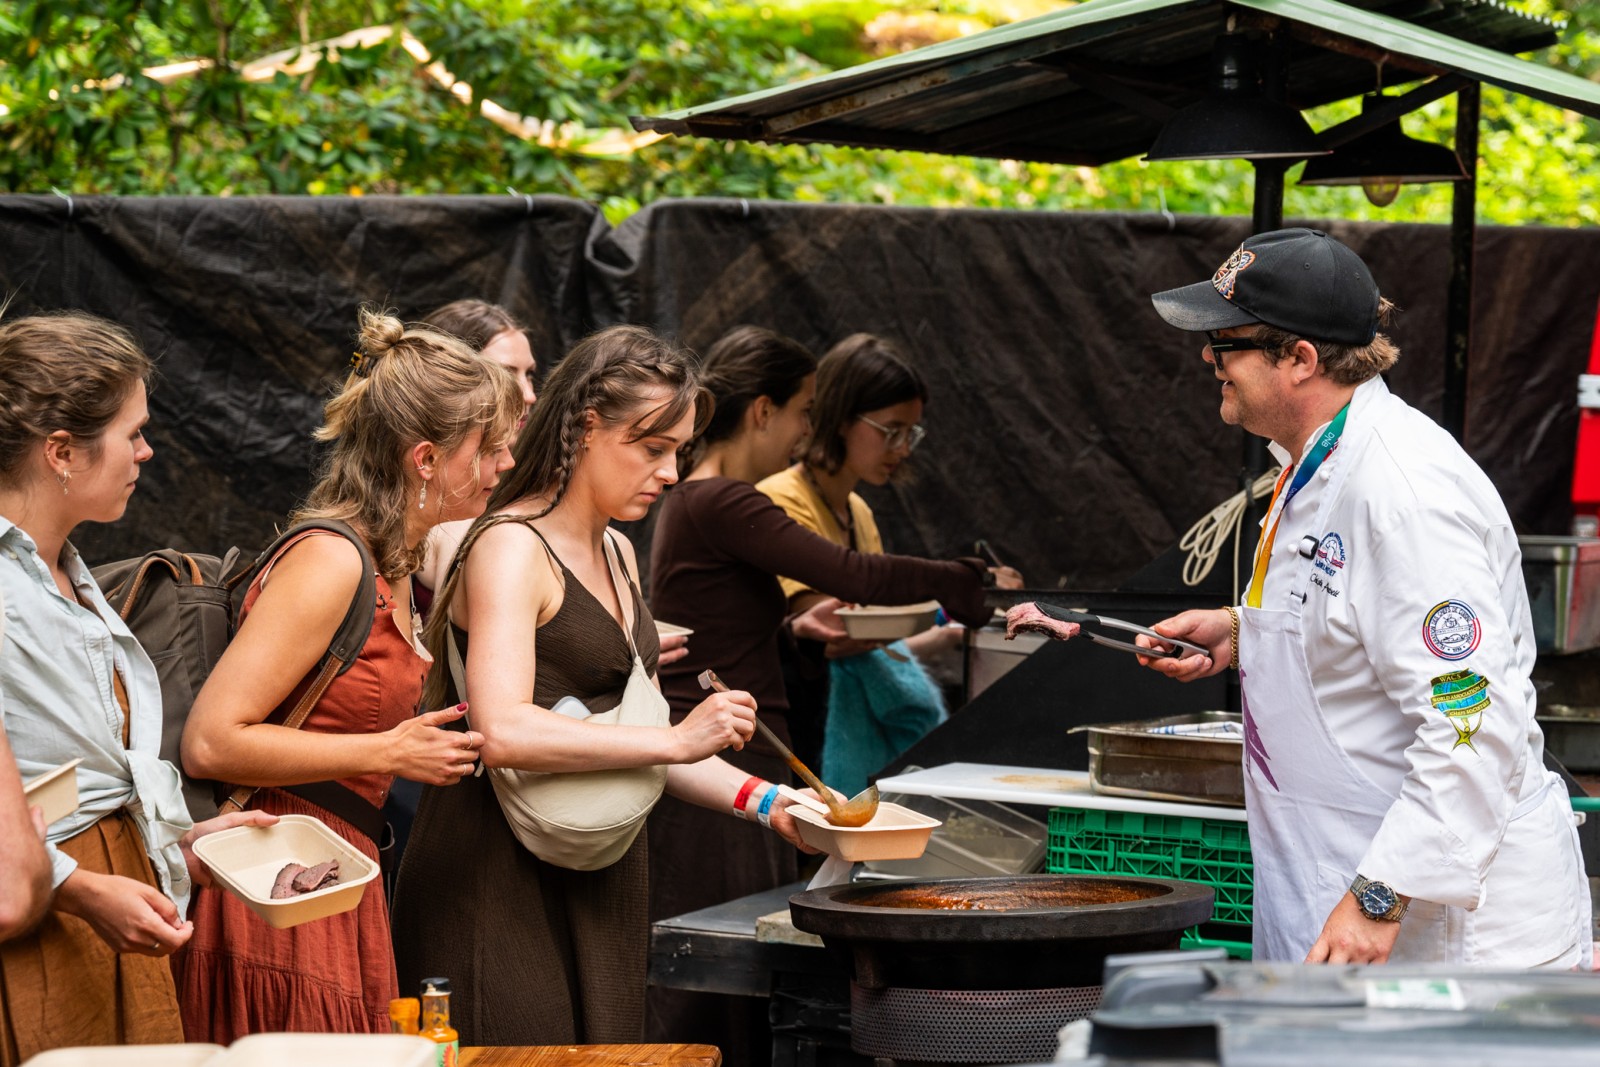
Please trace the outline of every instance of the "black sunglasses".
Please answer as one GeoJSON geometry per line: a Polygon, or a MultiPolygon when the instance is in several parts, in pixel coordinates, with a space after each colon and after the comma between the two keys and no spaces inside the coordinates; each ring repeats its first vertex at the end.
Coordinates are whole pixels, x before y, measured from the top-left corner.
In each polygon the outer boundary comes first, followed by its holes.
{"type": "Polygon", "coordinates": [[[1222,337],[1210,332],[1206,332],[1207,344],[1215,358],[1227,353],[1242,351],[1262,351],[1263,347],[1260,342],[1248,336],[1232,337],[1222,337]]]}

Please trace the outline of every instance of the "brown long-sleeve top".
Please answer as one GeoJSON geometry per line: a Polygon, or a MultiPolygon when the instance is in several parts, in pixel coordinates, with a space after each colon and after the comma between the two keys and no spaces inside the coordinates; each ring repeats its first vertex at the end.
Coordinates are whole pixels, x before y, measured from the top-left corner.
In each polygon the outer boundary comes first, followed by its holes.
{"type": "Polygon", "coordinates": [[[654,530],[651,551],[651,611],[657,618],[694,629],[687,657],[660,670],[660,682],[677,721],[705,697],[695,678],[703,670],[711,667],[730,688],[749,690],[780,732],[787,701],[779,656],[788,606],[776,575],[790,576],[819,591],[852,602],[893,605],[936,599],[953,619],[977,626],[988,620],[983,591],[984,565],[977,559],[931,560],[904,556],[858,553],[830,542],[798,524],[754,486],[728,477],[683,482],[666,493],[654,530]]]}

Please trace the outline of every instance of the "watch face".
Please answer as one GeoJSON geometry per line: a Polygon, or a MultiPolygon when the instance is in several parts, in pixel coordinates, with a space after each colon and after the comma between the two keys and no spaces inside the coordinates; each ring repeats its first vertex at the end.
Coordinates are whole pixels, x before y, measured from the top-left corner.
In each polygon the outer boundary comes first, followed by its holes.
{"type": "Polygon", "coordinates": [[[1392,888],[1382,882],[1369,882],[1356,897],[1366,915],[1372,916],[1382,916],[1391,910],[1397,903],[1397,896],[1392,888]]]}

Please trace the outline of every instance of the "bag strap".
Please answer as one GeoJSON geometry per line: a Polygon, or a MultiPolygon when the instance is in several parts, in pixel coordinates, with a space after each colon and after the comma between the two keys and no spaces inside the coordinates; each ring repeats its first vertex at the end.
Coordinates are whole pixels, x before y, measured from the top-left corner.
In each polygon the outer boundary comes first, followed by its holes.
{"type": "MultiPolygon", "coordinates": [[[[464,537],[446,571],[441,589],[449,585],[450,578],[464,562],[471,548],[484,531],[494,526],[509,522],[521,523],[536,536],[545,550],[558,582],[565,588],[564,566],[528,516],[501,513],[478,519],[464,537]]],[[[435,601],[432,610],[445,612],[440,621],[444,629],[447,664],[457,700],[466,700],[466,679],[464,662],[447,613],[456,591],[452,588],[449,596],[435,601]]]]}
{"type": "Polygon", "coordinates": [[[205,582],[199,563],[191,556],[173,549],[166,549],[150,553],[142,559],[133,573],[106,594],[107,600],[117,611],[124,623],[137,605],[139,596],[153,569],[162,569],[170,573],[173,583],[180,585],[204,586],[205,582]]]}
{"type": "Polygon", "coordinates": [[[249,588],[262,571],[292,542],[305,533],[320,530],[337,534],[354,544],[361,558],[362,573],[357,592],[329,646],[327,655],[341,661],[340,674],[357,659],[369,636],[374,619],[377,595],[376,568],[369,547],[351,526],[337,519],[319,518],[299,523],[289,528],[261,553],[249,566],[236,571],[225,579],[224,584],[230,591],[233,603],[233,616],[237,621],[249,588]]]}
{"type": "MultiPolygon", "coordinates": [[[[281,535],[246,568],[231,576],[226,583],[234,599],[236,619],[247,590],[257,577],[289,544],[308,532],[323,530],[343,536],[356,546],[361,557],[362,576],[349,608],[320,662],[312,681],[300,699],[279,725],[291,730],[299,729],[334,679],[353,664],[366,644],[375,618],[377,592],[375,568],[369,549],[352,528],[338,519],[316,519],[295,525],[281,535]]],[[[243,809],[259,787],[235,786],[219,809],[219,813],[243,809]]]]}
{"type": "Polygon", "coordinates": [[[622,562],[620,547],[615,543],[615,532],[608,528],[604,531],[603,542],[610,576],[623,618],[623,631],[631,654],[637,661],[640,657],[633,632],[638,624],[638,605],[634,598],[635,587],[622,562]]]}

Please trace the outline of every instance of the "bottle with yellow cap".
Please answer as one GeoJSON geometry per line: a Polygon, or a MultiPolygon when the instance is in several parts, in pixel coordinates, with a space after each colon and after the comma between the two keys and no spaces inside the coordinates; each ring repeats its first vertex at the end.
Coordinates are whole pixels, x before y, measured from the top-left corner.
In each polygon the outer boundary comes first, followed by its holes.
{"type": "Polygon", "coordinates": [[[456,1067],[459,1056],[459,1034],[449,1023],[449,1003],[450,987],[448,978],[427,978],[421,982],[421,1027],[418,1035],[436,1042],[436,1067],[456,1067]]]}
{"type": "Polygon", "coordinates": [[[419,1021],[420,1007],[418,998],[408,997],[391,999],[389,1006],[389,1015],[392,1033],[411,1035],[417,1035],[419,1031],[419,1021]]]}

